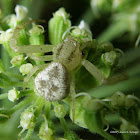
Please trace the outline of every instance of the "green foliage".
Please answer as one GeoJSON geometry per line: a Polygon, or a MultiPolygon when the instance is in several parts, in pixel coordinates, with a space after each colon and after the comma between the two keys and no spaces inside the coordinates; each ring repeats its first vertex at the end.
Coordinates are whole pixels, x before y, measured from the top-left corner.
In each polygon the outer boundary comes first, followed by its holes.
{"type": "MultiPolygon", "coordinates": [[[[15,14],[11,14],[15,3],[11,0],[1,0],[0,19],[0,28],[1,32],[0,39],[1,46],[6,50],[11,59],[10,62],[17,71],[12,71],[11,65],[7,64],[6,60],[8,56],[5,56],[3,51],[1,51],[0,68],[0,85],[1,91],[0,98],[1,102],[0,115],[0,139],[10,140],[6,136],[14,133],[15,137],[12,139],[18,139],[17,136],[25,140],[30,139],[53,140],[57,139],[76,140],[84,139],[81,134],[79,135],[75,134],[83,128],[93,133],[93,138],[96,133],[100,135],[102,139],[113,140],[117,139],[124,140],[139,139],[139,123],[140,119],[139,112],[140,94],[139,96],[140,86],[139,87],[140,79],[140,48],[134,48],[136,39],[140,31],[139,10],[139,0],[123,0],[119,2],[117,0],[111,1],[97,0],[85,1],[87,0],[77,1],[71,5],[69,1],[62,3],[59,1],[52,1],[42,0],[38,2],[34,0],[19,0],[18,2],[29,8],[27,9],[19,4],[15,9],[15,14]],[[70,90],[68,97],[63,100],[52,102],[47,101],[41,97],[35,86],[34,80],[38,72],[47,66],[50,61],[54,62],[53,53],[45,51],[34,53],[34,52],[26,51],[31,45],[38,45],[42,51],[42,46],[49,47],[48,50],[54,50],[59,43],[64,47],[70,48],[75,45],[74,43],[78,44],[81,52],[80,56],[82,60],[86,59],[100,71],[105,78],[111,79],[111,85],[104,85],[94,77],[80,64],[72,71],[68,75],[70,83],[68,86],[70,90]],[[77,10],[76,2],[80,2],[88,6],[87,10],[84,6],[77,10]],[[17,44],[11,50],[11,39],[17,39],[17,44]],[[25,50],[25,53],[17,53],[13,51],[16,47],[20,50],[25,50]],[[81,21],[79,25],[73,26],[78,20],[77,15],[79,16],[81,21]],[[68,37],[69,44],[64,44],[63,40],[68,37]],[[111,130],[115,130],[118,136],[111,134],[111,130]],[[41,17],[46,18],[47,23],[42,22],[41,17]],[[119,49],[123,49],[126,59],[120,56],[124,53],[119,49]],[[22,128],[21,133],[17,127],[19,124],[22,128]],[[73,13],[72,18],[66,11],[73,13]],[[54,10],[59,9],[54,13],[52,18],[50,19],[54,10]],[[62,139],[59,133],[64,134],[62,139]],[[98,40],[93,39],[98,35],[98,40]],[[113,39],[113,45],[109,41],[113,39]],[[17,74],[18,70],[23,74],[17,74]],[[34,20],[30,20],[30,15],[34,20]],[[44,28],[48,24],[48,29],[44,28]],[[43,60],[48,57],[48,61],[43,60]],[[41,114],[45,119],[42,120],[41,114]],[[30,70],[28,64],[31,64],[30,70]],[[38,24],[39,21],[43,26],[38,24]],[[19,34],[16,30],[20,30],[19,34]],[[115,80],[119,83],[115,84],[115,80]],[[46,44],[52,43],[47,46],[46,44]],[[34,2],[34,8],[32,6],[34,2]],[[16,118],[16,121],[12,118],[16,118]],[[6,109],[7,104],[9,105],[6,109]]],[[[92,139],[86,134],[85,139],[92,139]]],[[[139,47],[139,37],[136,43],[139,47]]],[[[59,56],[59,50],[55,52],[59,56]]],[[[71,57],[75,57],[74,52],[71,57]]],[[[61,53],[61,58],[65,55],[61,53]]]]}
{"type": "Polygon", "coordinates": [[[12,82],[10,78],[6,75],[2,73],[0,73],[0,82],[1,80],[0,85],[1,88],[5,88],[11,86],[12,84],[12,82]]]}

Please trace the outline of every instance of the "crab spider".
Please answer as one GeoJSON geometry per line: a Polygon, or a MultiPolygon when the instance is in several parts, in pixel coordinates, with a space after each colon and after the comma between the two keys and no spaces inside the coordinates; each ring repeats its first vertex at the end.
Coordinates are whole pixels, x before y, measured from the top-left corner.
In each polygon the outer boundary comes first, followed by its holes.
{"type": "MultiPolygon", "coordinates": [[[[17,44],[17,40],[20,33],[20,30],[24,27],[21,23],[21,25],[18,25],[14,31],[13,36],[10,41],[10,46],[13,51],[19,53],[25,53],[30,57],[37,60],[44,61],[54,61],[49,64],[39,65],[34,67],[26,77],[25,76],[24,82],[27,82],[29,79],[37,70],[42,69],[37,75],[35,79],[35,85],[36,89],[43,98],[49,101],[54,101],[61,100],[67,97],[68,93],[70,92],[73,98],[75,94],[74,71],[78,66],[83,66],[101,83],[108,83],[108,81],[99,69],[94,65],[83,57],[82,54],[83,49],[87,47],[92,47],[94,46],[92,41],[87,42],[83,45],[80,45],[80,44],[75,37],[68,37],[62,42],[56,46],[52,45],[32,45],[18,46],[17,44]],[[53,52],[53,55],[49,55],[39,56],[37,57],[33,55],[29,55],[32,53],[43,53],[49,52],[53,52]]],[[[113,76],[113,80],[118,80],[118,78],[114,78],[113,76]]]]}

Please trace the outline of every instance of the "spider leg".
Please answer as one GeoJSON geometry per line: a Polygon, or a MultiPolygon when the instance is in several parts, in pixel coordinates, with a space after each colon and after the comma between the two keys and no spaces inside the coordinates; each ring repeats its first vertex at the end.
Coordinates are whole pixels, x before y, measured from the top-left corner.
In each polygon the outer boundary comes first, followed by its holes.
{"type": "Polygon", "coordinates": [[[40,69],[46,68],[45,67],[49,64],[41,64],[43,65],[34,66],[32,69],[27,75],[24,79],[23,84],[23,90],[25,90],[26,84],[33,74],[40,69]]]}
{"type": "Polygon", "coordinates": [[[108,78],[102,83],[105,85],[111,85],[117,83],[121,81],[127,80],[129,77],[127,74],[119,74],[121,75],[116,75],[108,78]]]}
{"type": "Polygon", "coordinates": [[[11,49],[15,52],[20,53],[39,53],[50,52],[54,50],[52,49],[56,46],[52,45],[29,45],[19,46],[17,45],[18,41],[18,37],[20,33],[20,30],[24,28],[25,25],[23,24],[19,25],[17,25],[17,26],[14,31],[14,32],[9,44],[10,44],[11,49]]]}
{"type": "Polygon", "coordinates": [[[125,74],[118,75],[110,77],[106,79],[104,75],[102,73],[97,67],[87,60],[83,60],[82,63],[82,64],[95,78],[102,84],[104,84],[109,85],[114,84],[120,81],[122,81],[128,79],[128,76],[125,74]]]}
{"type": "Polygon", "coordinates": [[[102,73],[97,67],[87,60],[84,59],[82,62],[82,64],[94,77],[101,83],[103,83],[106,79],[104,75],[102,73]]]}
{"type": "Polygon", "coordinates": [[[53,60],[53,55],[48,55],[40,56],[36,56],[33,54],[27,53],[27,57],[28,56],[32,59],[42,61],[49,61],[53,60]]]}
{"type": "Polygon", "coordinates": [[[95,39],[85,42],[81,47],[80,45],[80,50],[82,50],[87,47],[92,48],[96,48],[98,45],[99,44],[97,40],[95,39]]]}
{"type": "Polygon", "coordinates": [[[74,124],[75,120],[75,98],[76,94],[75,89],[75,77],[73,73],[71,75],[70,90],[70,93],[72,98],[70,99],[72,99],[72,103],[71,107],[72,111],[72,119],[74,124]]]}

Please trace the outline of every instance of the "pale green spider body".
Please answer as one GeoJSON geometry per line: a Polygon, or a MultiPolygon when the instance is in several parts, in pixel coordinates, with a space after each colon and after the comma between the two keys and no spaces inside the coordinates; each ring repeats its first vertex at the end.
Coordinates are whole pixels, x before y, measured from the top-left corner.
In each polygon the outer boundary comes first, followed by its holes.
{"type": "MultiPolygon", "coordinates": [[[[40,95],[44,97],[45,100],[52,101],[61,100],[68,96],[69,91],[73,97],[74,96],[76,95],[75,90],[74,73],[73,69],[74,70],[79,66],[84,66],[101,84],[104,83],[108,83],[108,81],[100,70],[90,62],[87,60],[83,58],[82,53],[83,49],[87,47],[96,47],[96,46],[93,41],[88,41],[84,43],[81,45],[76,37],[72,37],[70,36],[66,38],[66,39],[56,46],[52,45],[33,45],[17,46],[17,40],[20,33],[20,31],[23,27],[23,25],[18,25],[15,30],[12,38],[10,42],[10,46],[13,51],[19,53],[26,53],[31,59],[43,61],[54,61],[49,64],[50,65],[47,64],[34,66],[34,67],[30,72],[24,79],[24,83],[28,81],[31,76],[38,70],[43,69],[43,70],[39,72],[35,79],[35,86],[40,95]],[[53,55],[36,56],[32,54],[35,53],[43,53],[41,52],[45,53],[49,52],[53,52],[53,55]]],[[[113,81],[119,81],[119,77],[113,77],[113,81]]]]}
{"type": "Polygon", "coordinates": [[[82,59],[81,58],[81,52],[79,43],[78,43],[71,37],[72,38],[67,38],[61,43],[54,48],[53,55],[53,59],[54,61],[62,63],[68,70],[68,71],[72,71],[74,69],[80,64],[82,59]]]}

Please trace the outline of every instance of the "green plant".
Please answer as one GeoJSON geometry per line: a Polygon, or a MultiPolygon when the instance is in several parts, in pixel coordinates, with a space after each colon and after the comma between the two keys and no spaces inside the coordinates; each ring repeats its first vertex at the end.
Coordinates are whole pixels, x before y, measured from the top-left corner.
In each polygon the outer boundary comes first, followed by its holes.
{"type": "MultiPolygon", "coordinates": [[[[1,122],[7,121],[8,118],[19,109],[26,107],[21,113],[20,122],[20,126],[23,130],[18,134],[20,135],[27,129],[26,136],[22,139],[30,139],[30,138],[41,115],[39,114],[45,114],[38,135],[42,139],[55,139],[56,135],[52,114],[58,118],[59,118],[60,122],[64,129],[64,138],[69,140],[74,139],[80,139],[74,132],[69,130],[65,118],[66,114],[70,114],[71,120],[79,126],[85,128],[94,133],[97,133],[109,140],[117,138],[103,130],[106,124],[108,130],[108,123],[105,119],[108,114],[112,115],[114,111],[116,115],[119,113],[122,124],[119,130],[122,131],[131,131],[140,132],[137,126],[138,120],[138,107],[139,99],[133,95],[125,95],[119,91],[110,97],[105,94],[99,99],[89,94],[81,91],[86,90],[90,90],[94,87],[97,87],[102,84],[113,84],[127,78],[128,77],[124,74],[116,76],[111,76],[117,66],[121,51],[114,48],[112,44],[108,42],[102,43],[92,39],[92,34],[87,24],[83,20],[79,26],[71,26],[71,22],[68,15],[63,8],[58,10],[54,15],[54,16],[49,22],[49,38],[52,45],[45,45],[44,36],[44,29],[41,25],[36,25],[34,20],[28,20],[30,19],[27,14],[27,8],[20,6],[16,6],[16,14],[4,19],[4,22],[7,26],[8,30],[2,31],[1,38],[1,42],[12,59],[11,61],[12,67],[17,67],[21,74],[13,74],[12,72],[5,70],[4,65],[0,60],[1,71],[0,75],[1,81],[1,88],[13,87],[8,93],[0,95],[0,99],[8,98],[12,102],[19,100],[18,104],[11,108],[0,108],[0,116],[1,122]],[[29,30],[28,23],[32,24],[32,26],[29,30]],[[56,88],[58,88],[57,93],[53,94],[56,88]],[[56,61],[50,63],[47,61],[56,61]],[[81,89],[80,93],[76,92],[81,89]],[[68,94],[69,90],[71,94],[68,94]],[[129,130],[128,128],[133,128],[129,130]]],[[[130,139],[136,136],[128,134],[123,136],[123,139],[130,139]]]]}

